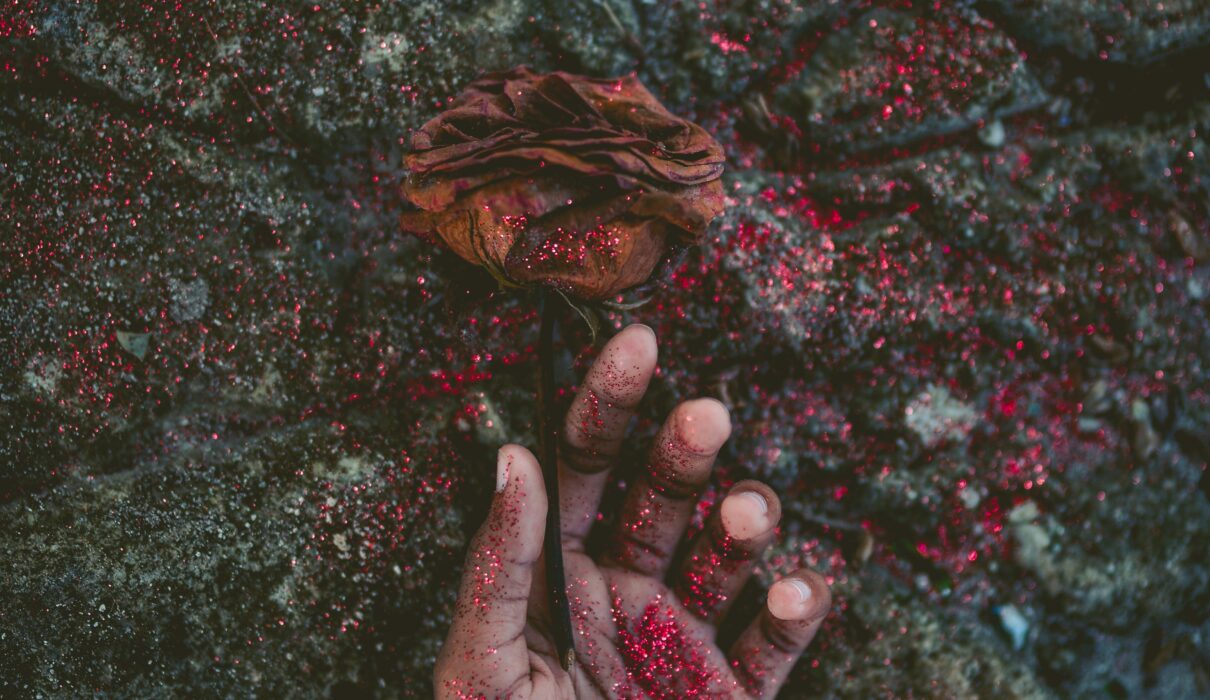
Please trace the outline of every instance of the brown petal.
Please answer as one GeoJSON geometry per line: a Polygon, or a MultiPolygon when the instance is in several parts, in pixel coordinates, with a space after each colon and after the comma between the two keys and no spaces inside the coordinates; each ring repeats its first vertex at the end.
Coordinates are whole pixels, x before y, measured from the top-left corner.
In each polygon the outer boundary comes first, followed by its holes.
{"type": "MultiPolygon", "coordinates": [[[[663,255],[667,233],[666,226],[662,221],[624,217],[603,226],[603,234],[610,236],[614,243],[599,249],[590,245],[571,250],[572,258],[550,258],[550,248],[541,246],[526,256],[519,258],[510,258],[507,270],[510,277],[524,283],[552,284],[575,298],[591,301],[607,299],[646,281],[663,255]]],[[[575,242],[584,243],[581,231],[575,242]]]]}
{"type": "Polygon", "coordinates": [[[506,80],[504,84],[505,96],[514,107],[514,112],[520,120],[540,131],[578,122],[602,121],[602,117],[590,103],[586,102],[561,74],[556,73],[538,78],[527,77],[506,80]]]}
{"type": "Polygon", "coordinates": [[[472,83],[455,102],[454,107],[424,125],[413,137],[413,151],[407,163],[414,172],[450,171],[491,160],[551,157],[553,150],[578,150],[579,158],[566,158],[565,166],[578,172],[595,172],[589,164],[606,164],[654,186],[664,183],[683,185],[698,184],[719,176],[725,158],[720,145],[701,128],[668,112],[638,80],[632,77],[607,80],[585,78],[560,72],[539,77],[523,66],[505,73],[489,74],[472,83]]]}
{"type": "Polygon", "coordinates": [[[725,195],[720,180],[714,180],[704,184],[683,189],[674,193],[660,191],[645,193],[638,197],[631,211],[633,215],[663,219],[684,233],[689,241],[694,241],[704,232],[710,221],[725,210],[725,195]]]}

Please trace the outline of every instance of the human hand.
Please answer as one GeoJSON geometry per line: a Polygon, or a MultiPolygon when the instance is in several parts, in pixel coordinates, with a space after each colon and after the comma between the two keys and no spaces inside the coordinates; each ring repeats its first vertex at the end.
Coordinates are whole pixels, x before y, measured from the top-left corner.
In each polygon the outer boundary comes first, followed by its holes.
{"type": "Polygon", "coordinates": [[[499,450],[496,493],[486,520],[470,545],[453,623],[434,671],[437,697],[583,698],[588,697],[770,697],[776,694],[830,609],[830,592],[822,577],[804,568],[772,585],[764,609],[726,652],[715,645],[717,627],[750,574],[755,560],[773,540],[780,515],[780,501],[769,487],[753,480],[736,483],[678,563],[672,558],[731,427],[728,412],[716,399],[687,400],[672,411],[656,438],[647,469],[628,490],[616,526],[603,552],[591,554],[584,548],[628,424],[654,372],[657,352],[654,333],[647,327],[634,324],[613,337],[589,371],[566,416],[558,463],[564,561],[577,658],[569,673],[561,668],[551,636],[541,557],[547,501],[539,463],[525,447],[509,444],[499,450]]]}

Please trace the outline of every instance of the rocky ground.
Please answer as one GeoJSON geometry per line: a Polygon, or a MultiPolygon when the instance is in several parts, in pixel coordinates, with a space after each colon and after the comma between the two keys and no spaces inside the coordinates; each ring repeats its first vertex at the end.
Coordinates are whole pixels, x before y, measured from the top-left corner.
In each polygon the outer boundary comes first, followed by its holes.
{"type": "MultiPolygon", "coordinates": [[[[0,695],[8,697],[400,697],[423,696],[452,603],[451,582],[492,488],[494,446],[505,440],[530,441],[535,320],[525,297],[493,295],[478,272],[396,227],[407,136],[480,71],[522,64],[602,75],[635,71],[675,111],[705,124],[728,149],[730,208],[653,303],[610,320],[648,322],[662,338],[662,374],[635,430],[646,436],[676,399],[709,394],[727,402],[738,423],[714,491],[749,475],[770,481],[785,498],[782,542],[766,562],[760,583],[805,561],[832,577],[837,605],[811,656],[800,664],[786,697],[1203,697],[1210,692],[1210,156],[1210,5],[1198,0],[988,0],[936,3],[913,0],[466,0],[257,2],[253,0],[0,0],[0,26],[0,640],[0,695]]],[[[589,334],[569,325],[560,369],[569,380],[592,358],[589,334]]],[[[742,605],[757,606],[762,585],[752,585],[742,605]]]]}

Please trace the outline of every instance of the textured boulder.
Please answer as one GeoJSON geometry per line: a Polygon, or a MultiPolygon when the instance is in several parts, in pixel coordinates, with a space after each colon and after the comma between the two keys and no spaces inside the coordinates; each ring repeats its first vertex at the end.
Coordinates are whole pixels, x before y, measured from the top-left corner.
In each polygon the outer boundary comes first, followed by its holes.
{"type": "MultiPolygon", "coordinates": [[[[405,697],[430,695],[431,666],[447,626],[463,549],[492,491],[491,453],[505,439],[532,443],[534,315],[527,297],[496,293],[491,277],[398,226],[409,136],[480,72],[522,65],[605,76],[633,70],[674,112],[703,124],[727,151],[726,209],[651,302],[608,321],[649,323],[661,338],[661,370],[634,430],[647,439],[675,401],[700,394],[720,397],[738,426],[706,499],[747,476],[769,480],[784,498],[783,537],[736,608],[752,612],[775,575],[807,563],[834,582],[836,608],[786,696],[1204,697],[1210,634],[1210,399],[1206,391],[1210,353],[1210,96],[1198,58],[1210,51],[1206,9],[1197,2],[860,3],[757,0],[690,2],[309,2],[85,3],[39,0],[0,15],[0,357],[0,696],[405,697]]],[[[559,370],[569,383],[592,361],[591,335],[568,316],[559,346],[559,370]]],[[[627,448],[621,477],[642,465],[639,442],[627,448]]]]}

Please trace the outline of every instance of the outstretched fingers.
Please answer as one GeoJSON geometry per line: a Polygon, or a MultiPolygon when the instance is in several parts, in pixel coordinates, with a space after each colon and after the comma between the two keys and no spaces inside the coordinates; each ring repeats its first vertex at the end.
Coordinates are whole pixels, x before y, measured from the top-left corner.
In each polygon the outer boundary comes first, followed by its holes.
{"type": "Polygon", "coordinates": [[[831,606],[831,593],[822,576],[808,569],[799,569],[776,583],[770,589],[765,608],[757,619],[744,631],[731,648],[729,659],[736,676],[754,697],[773,697],[781,687],[798,659],[814,637],[831,606]]]}
{"type": "Polygon", "coordinates": [[[463,573],[453,623],[434,672],[438,697],[495,696],[527,682],[531,669],[530,658],[524,635],[528,602],[535,566],[542,551],[547,499],[539,466],[533,454],[519,445],[505,445],[498,453],[496,493],[486,520],[471,543],[463,573]]]}
{"type": "Polygon", "coordinates": [[[656,338],[651,329],[641,324],[633,324],[622,330],[607,343],[587,374],[566,415],[559,453],[560,512],[565,549],[580,551],[597,515],[610,468],[621,447],[627,426],[647,388],[655,369],[657,356],[656,338]]]}

